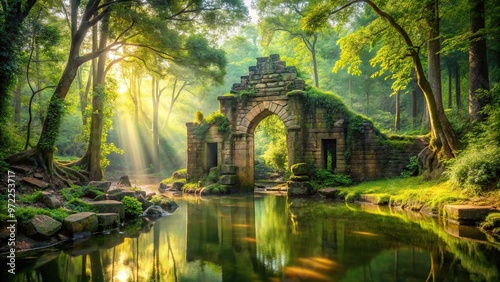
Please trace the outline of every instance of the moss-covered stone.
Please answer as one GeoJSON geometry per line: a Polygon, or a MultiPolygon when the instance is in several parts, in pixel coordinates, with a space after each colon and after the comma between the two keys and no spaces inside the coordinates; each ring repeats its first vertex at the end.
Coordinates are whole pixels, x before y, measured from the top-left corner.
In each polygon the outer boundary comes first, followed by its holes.
{"type": "Polygon", "coordinates": [[[98,219],[96,213],[90,212],[82,212],[80,213],[72,214],[64,219],[63,223],[63,227],[68,231],[72,233],[77,233],[86,231],[91,232],[96,232],[98,229],[98,219]]]}
{"type": "Polygon", "coordinates": [[[310,171],[310,167],[309,164],[305,163],[297,163],[291,166],[291,171],[293,175],[298,176],[309,175],[310,171]]]}
{"type": "Polygon", "coordinates": [[[97,212],[102,213],[115,213],[119,214],[120,219],[123,219],[125,215],[125,210],[124,205],[122,202],[113,200],[105,200],[103,201],[99,201],[89,202],[89,203],[97,212]]]}

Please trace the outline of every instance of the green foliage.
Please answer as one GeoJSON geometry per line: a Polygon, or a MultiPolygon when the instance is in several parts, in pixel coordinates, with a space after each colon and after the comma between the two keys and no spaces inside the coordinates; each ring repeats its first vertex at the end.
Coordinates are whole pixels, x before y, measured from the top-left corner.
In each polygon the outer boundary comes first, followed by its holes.
{"type": "Polygon", "coordinates": [[[486,217],[485,221],[480,224],[481,229],[488,231],[489,231],[495,234],[500,235],[500,213],[491,213],[486,217]]]}
{"type": "Polygon", "coordinates": [[[53,95],[50,101],[46,119],[47,127],[46,131],[40,137],[38,145],[41,150],[46,151],[53,151],[55,143],[60,131],[60,126],[66,107],[64,101],[57,96],[53,95]]]}
{"type": "Polygon", "coordinates": [[[23,194],[23,196],[19,198],[19,201],[25,204],[32,204],[36,201],[40,199],[42,195],[42,192],[40,191],[35,191],[31,194],[23,194]]]}
{"type": "MultiPolygon", "coordinates": [[[[220,112],[216,111],[217,112],[214,112],[210,115],[208,117],[204,118],[202,122],[197,122],[198,126],[195,130],[195,134],[200,137],[204,137],[212,124],[216,124],[218,132],[222,134],[226,134],[230,131],[228,118],[220,112]]],[[[202,113],[201,116],[195,117],[195,119],[204,117],[202,113]]]]}
{"type": "Polygon", "coordinates": [[[137,200],[136,198],[129,196],[125,196],[122,200],[123,205],[124,203],[125,210],[125,214],[129,216],[134,217],[138,216],[142,214],[142,203],[137,200]]]}
{"type": "Polygon", "coordinates": [[[421,168],[418,162],[418,158],[417,156],[413,156],[409,158],[409,164],[408,164],[403,172],[401,172],[401,176],[406,178],[407,177],[416,176],[420,174],[421,172],[421,168]]]}
{"type": "Polygon", "coordinates": [[[255,130],[255,142],[256,146],[255,151],[255,155],[257,159],[262,159],[265,165],[275,170],[282,172],[286,171],[288,164],[288,151],[286,139],[287,132],[284,124],[277,115],[271,115],[260,122],[255,130]]]}
{"type": "Polygon", "coordinates": [[[468,143],[467,147],[455,158],[448,163],[450,180],[456,187],[460,187],[475,194],[491,189],[500,189],[500,181],[500,85],[496,84],[491,91],[484,93],[490,101],[488,105],[484,107],[483,112],[487,117],[485,121],[475,124],[474,127],[466,136],[468,143]]]}
{"type": "Polygon", "coordinates": [[[33,216],[40,214],[46,215],[51,217],[60,222],[62,222],[68,215],[68,211],[63,208],[54,209],[50,209],[40,208],[31,206],[28,206],[24,207],[18,207],[16,211],[16,217],[18,221],[22,224],[26,224],[33,216]]]}
{"type": "Polygon", "coordinates": [[[67,207],[74,211],[81,212],[97,212],[90,203],[89,203],[77,198],[74,198],[69,201],[66,204],[67,207]]]}
{"type": "Polygon", "coordinates": [[[227,193],[227,192],[226,188],[222,185],[218,183],[214,183],[209,185],[204,188],[207,191],[211,194],[216,194],[214,195],[223,194],[227,193]]]}
{"type": "Polygon", "coordinates": [[[494,188],[500,188],[498,187],[500,172],[500,148],[496,146],[485,146],[469,145],[469,147],[465,150],[454,160],[452,160],[449,172],[452,183],[457,187],[461,187],[476,194],[482,191],[494,188]]]}
{"type": "Polygon", "coordinates": [[[325,187],[332,187],[345,186],[349,185],[353,182],[348,175],[338,174],[334,174],[330,171],[325,169],[321,169],[317,168],[312,171],[312,178],[313,184],[316,190],[325,187]]]}
{"type": "Polygon", "coordinates": [[[255,96],[255,92],[252,88],[252,90],[241,90],[239,94],[240,97],[243,101],[245,103],[250,99],[255,96]]]}
{"type": "Polygon", "coordinates": [[[200,124],[204,121],[204,117],[203,113],[199,110],[195,112],[194,117],[194,123],[200,124]]]}
{"type": "Polygon", "coordinates": [[[62,196],[66,201],[70,201],[74,199],[78,199],[82,197],[87,196],[93,198],[97,196],[105,194],[103,192],[96,189],[91,186],[72,186],[74,187],[65,188],[61,189],[60,192],[62,196]]]}

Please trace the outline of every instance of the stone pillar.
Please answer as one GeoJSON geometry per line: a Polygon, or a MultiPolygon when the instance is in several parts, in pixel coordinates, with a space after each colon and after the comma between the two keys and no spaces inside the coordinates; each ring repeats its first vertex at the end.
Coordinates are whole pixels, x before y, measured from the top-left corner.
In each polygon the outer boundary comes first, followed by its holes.
{"type": "Polygon", "coordinates": [[[304,162],[304,146],[302,140],[302,130],[300,126],[292,126],[288,128],[287,137],[288,160],[289,168],[292,164],[304,162]]]}
{"type": "Polygon", "coordinates": [[[186,122],[187,132],[187,180],[193,179],[197,179],[203,177],[205,169],[205,163],[203,158],[205,151],[204,143],[195,133],[195,129],[197,126],[191,122],[187,123],[186,122]]]}
{"type": "Polygon", "coordinates": [[[236,173],[238,179],[240,192],[250,192],[254,190],[254,142],[253,135],[244,133],[243,133],[233,135],[234,139],[234,165],[238,167],[238,171],[236,173]]]}
{"type": "Polygon", "coordinates": [[[231,126],[231,130],[235,132],[236,128],[234,128],[236,124],[237,110],[237,97],[232,95],[228,95],[230,96],[218,96],[217,98],[219,102],[219,111],[224,115],[225,115],[229,122],[231,126]]]}

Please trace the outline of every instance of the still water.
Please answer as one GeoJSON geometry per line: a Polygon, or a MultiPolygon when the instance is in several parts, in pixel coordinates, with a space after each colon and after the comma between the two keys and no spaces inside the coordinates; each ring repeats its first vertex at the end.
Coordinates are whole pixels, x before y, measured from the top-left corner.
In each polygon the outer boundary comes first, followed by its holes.
{"type": "Polygon", "coordinates": [[[180,206],[175,212],[152,223],[132,225],[121,231],[86,240],[74,242],[61,248],[26,254],[24,259],[17,259],[17,275],[2,274],[2,281],[190,281],[442,281],[500,281],[500,243],[479,232],[481,239],[459,239],[454,235],[465,232],[478,233],[477,229],[463,229],[439,223],[436,219],[425,217],[415,213],[406,214],[400,211],[333,202],[319,199],[297,199],[274,195],[240,196],[204,198],[187,197],[175,199],[180,206]]]}

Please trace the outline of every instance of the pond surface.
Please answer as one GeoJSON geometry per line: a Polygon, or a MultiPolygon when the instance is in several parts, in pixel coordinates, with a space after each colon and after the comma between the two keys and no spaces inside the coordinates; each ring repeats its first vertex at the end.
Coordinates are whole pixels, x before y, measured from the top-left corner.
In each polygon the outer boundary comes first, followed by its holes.
{"type": "Polygon", "coordinates": [[[17,275],[2,273],[2,281],[203,281],[456,281],[500,281],[500,244],[479,232],[483,240],[461,239],[451,235],[466,232],[478,233],[477,229],[459,229],[455,226],[444,226],[435,219],[374,207],[364,207],[318,199],[297,199],[274,195],[259,195],[254,196],[206,198],[185,197],[176,199],[179,207],[173,214],[146,225],[138,224],[94,238],[75,242],[57,249],[48,249],[41,252],[24,254],[25,258],[16,260],[17,275]]]}

